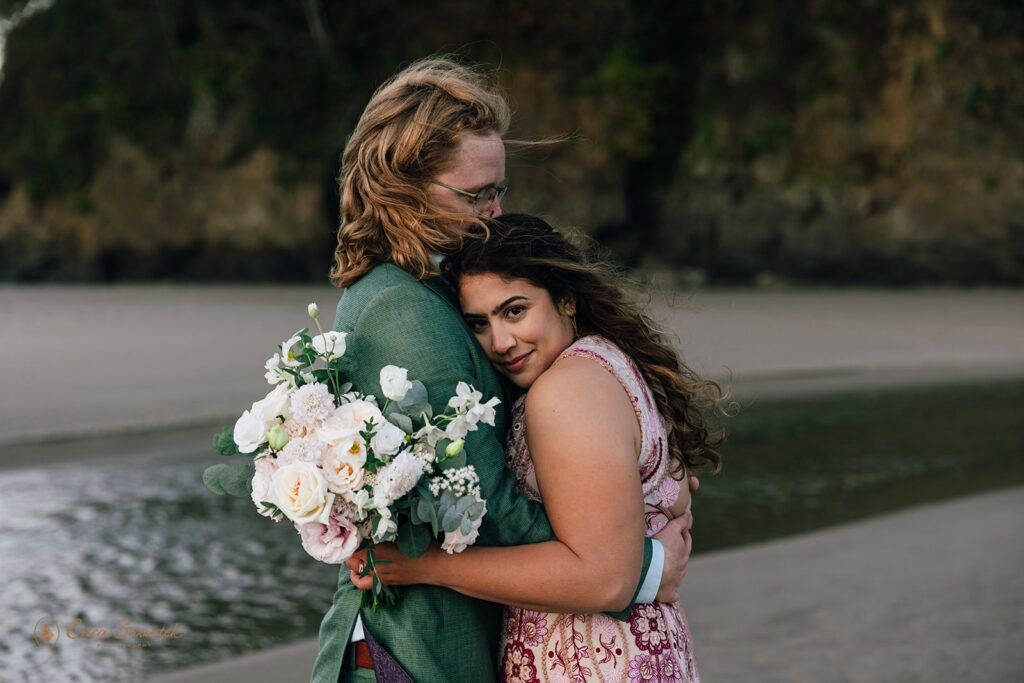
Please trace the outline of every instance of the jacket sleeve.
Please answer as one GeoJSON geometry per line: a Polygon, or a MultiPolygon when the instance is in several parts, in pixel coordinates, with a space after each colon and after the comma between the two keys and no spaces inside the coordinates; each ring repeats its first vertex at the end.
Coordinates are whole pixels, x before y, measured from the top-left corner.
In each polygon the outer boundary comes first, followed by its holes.
{"type": "MultiPolygon", "coordinates": [[[[474,365],[462,322],[447,304],[427,289],[394,286],[379,291],[361,311],[353,328],[348,352],[355,361],[351,366],[349,379],[361,392],[381,396],[378,371],[387,364],[407,368],[409,379],[422,381],[427,390],[434,413],[444,411],[460,380],[480,387],[481,382],[475,373],[474,365]]],[[[488,511],[482,522],[478,544],[485,546],[513,546],[554,540],[554,536],[542,504],[517,494],[515,474],[505,467],[504,446],[492,427],[481,424],[465,438],[468,463],[474,466],[480,478],[481,494],[487,502],[488,511]]],[[[640,580],[633,601],[647,577],[652,555],[651,539],[645,539],[640,580]]],[[[611,615],[621,619],[628,615],[628,609],[611,615]]]]}

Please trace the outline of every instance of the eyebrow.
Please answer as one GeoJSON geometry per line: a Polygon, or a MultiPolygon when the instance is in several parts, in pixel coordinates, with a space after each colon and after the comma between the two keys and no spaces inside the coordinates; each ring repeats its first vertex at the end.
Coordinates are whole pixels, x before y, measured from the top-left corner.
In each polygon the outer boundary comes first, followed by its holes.
{"type": "MultiPolygon", "coordinates": [[[[518,300],[528,300],[528,297],[523,295],[516,295],[507,299],[494,308],[491,313],[492,315],[496,315],[503,309],[512,303],[518,300]]],[[[479,314],[467,313],[463,315],[465,319],[476,319],[485,317],[479,314]]]]}

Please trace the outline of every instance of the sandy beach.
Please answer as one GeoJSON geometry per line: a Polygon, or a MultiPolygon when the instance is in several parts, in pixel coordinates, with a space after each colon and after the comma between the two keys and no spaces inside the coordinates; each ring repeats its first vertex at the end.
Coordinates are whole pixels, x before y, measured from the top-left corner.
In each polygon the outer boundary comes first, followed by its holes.
{"type": "MultiPolygon", "coordinates": [[[[18,351],[0,355],[0,373],[6,388],[0,396],[0,444],[203,424],[233,419],[267,391],[261,368],[278,343],[309,323],[305,305],[316,300],[330,326],[339,292],[329,287],[192,287],[149,285],[105,287],[0,287],[0,347],[18,351]]],[[[751,397],[965,379],[1024,376],[1024,290],[870,290],[776,291],[726,290],[652,295],[652,313],[677,340],[689,364],[710,376],[730,381],[738,395],[751,397]]]]}
{"type": "MultiPolygon", "coordinates": [[[[1023,680],[1024,582],[1018,569],[1024,560],[1024,488],[1019,487],[919,508],[775,542],[702,555],[692,562],[682,591],[705,681],[1010,681],[1023,680]]],[[[6,445],[0,466],[16,467],[65,458],[95,458],[117,451],[133,434],[146,433],[145,445],[155,454],[186,452],[208,442],[210,425],[231,419],[267,391],[261,368],[277,342],[308,323],[306,303],[317,301],[329,322],[338,294],[325,287],[58,287],[0,288],[0,341],[15,352],[0,355],[0,444],[6,445]]],[[[678,339],[688,361],[704,373],[729,380],[741,399],[951,381],[1024,377],[1024,291],[999,290],[829,291],[761,291],[737,290],[654,296],[653,312],[678,339]]],[[[316,650],[315,641],[306,641],[152,679],[156,683],[219,681],[306,681],[316,650]]]]}

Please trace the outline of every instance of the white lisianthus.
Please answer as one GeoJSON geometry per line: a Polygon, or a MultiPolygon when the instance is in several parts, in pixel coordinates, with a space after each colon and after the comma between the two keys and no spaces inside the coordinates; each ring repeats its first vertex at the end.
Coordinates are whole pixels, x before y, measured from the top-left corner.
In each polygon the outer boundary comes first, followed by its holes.
{"type": "Polygon", "coordinates": [[[290,401],[293,392],[287,384],[279,384],[262,399],[252,405],[251,412],[259,417],[265,424],[268,430],[275,425],[279,424],[277,419],[279,415],[286,420],[291,416],[290,401]]]}
{"type": "Polygon", "coordinates": [[[290,440],[281,451],[278,456],[279,465],[281,466],[294,462],[306,462],[315,464],[319,462],[324,450],[324,445],[317,438],[306,437],[290,440]]]}
{"type": "Polygon", "coordinates": [[[311,318],[315,320],[319,318],[320,313],[317,304],[315,302],[308,304],[307,310],[308,314],[311,318]]]}
{"type": "Polygon", "coordinates": [[[460,412],[465,412],[477,405],[482,398],[482,394],[474,389],[468,383],[460,381],[457,385],[456,390],[456,395],[449,399],[448,405],[460,412]]]}
{"type": "Polygon", "coordinates": [[[264,442],[267,430],[265,423],[259,416],[247,410],[240,417],[235,424],[233,432],[233,438],[238,448],[241,453],[252,453],[264,442]]]}
{"type": "Polygon", "coordinates": [[[408,392],[412,388],[412,384],[408,379],[408,373],[407,369],[392,365],[388,365],[381,369],[380,374],[380,383],[383,395],[392,401],[399,401],[403,400],[408,392]]]}
{"type": "Polygon", "coordinates": [[[320,460],[324,476],[327,480],[330,490],[343,495],[351,501],[355,492],[363,487],[363,469],[367,456],[365,448],[360,439],[354,439],[325,448],[320,460]]]}
{"type": "Polygon", "coordinates": [[[426,463],[421,459],[408,452],[402,452],[392,462],[377,472],[377,479],[373,488],[374,498],[378,510],[391,504],[412,490],[420,480],[426,463]]]}
{"type": "Polygon", "coordinates": [[[271,493],[274,504],[290,519],[297,524],[307,524],[314,521],[326,525],[334,502],[335,494],[329,491],[326,480],[317,466],[309,462],[296,461],[278,467],[271,480],[271,493]]]}
{"type": "Polygon", "coordinates": [[[346,349],[345,338],[347,333],[342,332],[330,331],[312,338],[312,346],[317,355],[325,357],[329,361],[333,360],[340,357],[344,354],[346,349]]]}
{"type": "Polygon", "coordinates": [[[494,408],[500,403],[500,399],[494,397],[485,403],[479,403],[470,408],[468,412],[468,417],[473,423],[482,422],[493,427],[495,424],[496,413],[494,408]]]}
{"type": "Polygon", "coordinates": [[[377,428],[375,433],[371,440],[371,447],[377,456],[385,455],[390,456],[395,454],[405,442],[405,433],[399,428],[385,419],[377,428]]]}
{"type": "Polygon", "coordinates": [[[290,405],[292,418],[301,424],[313,427],[329,416],[334,408],[334,398],[326,384],[320,383],[313,383],[302,386],[292,394],[290,405]]]}
{"type": "MultiPolygon", "coordinates": [[[[300,336],[295,335],[282,344],[280,358],[282,364],[289,367],[297,367],[301,365],[301,361],[297,360],[295,354],[295,346],[301,342],[300,336]]],[[[300,348],[299,353],[302,353],[300,348]]]]}
{"type": "Polygon", "coordinates": [[[276,353],[267,360],[264,367],[267,371],[264,376],[269,384],[287,383],[288,386],[295,387],[295,378],[281,367],[281,358],[280,354],[276,353]]]}
{"type": "Polygon", "coordinates": [[[359,432],[366,430],[366,421],[372,421],[375,425],[379,425],[385,421],[382,414],[377,406],[367,400],[357,400],[342,405],[331,412],[317,431],[317,436],[326,443],[335,444],[358,436],[359,432]]]}

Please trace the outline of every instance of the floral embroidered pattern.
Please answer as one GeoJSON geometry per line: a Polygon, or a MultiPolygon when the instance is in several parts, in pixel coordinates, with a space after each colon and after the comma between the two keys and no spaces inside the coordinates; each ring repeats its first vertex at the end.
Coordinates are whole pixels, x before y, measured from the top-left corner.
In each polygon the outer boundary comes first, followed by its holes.
{"type": "MultiPolygon", "coordinates": [[[[506,607],[502,643],[502,682],[610,683],[617,682],[699,683],[689,630],[678,603],[635,604],[626,623],[601,614],[556,614],[506,607]]],[[[574,356],[592,359],[616,377],[630,398],[641,429],[641,448],[637,463],[647,507],[646,517],[648,537],[658,532],[668,519],[664,512],[677,500],[681,487],[668,473],[666,430],[654,400],[636,365],[615,346],[601,337],[583,337],[566,350],[559,358],[574,356]]],[[[535,470],[526,437],[525,395],[512,407],[512,425],[506,452],[506,463],[517,476],[520,492],[531,499],[541,500],[535,470]]]]}

